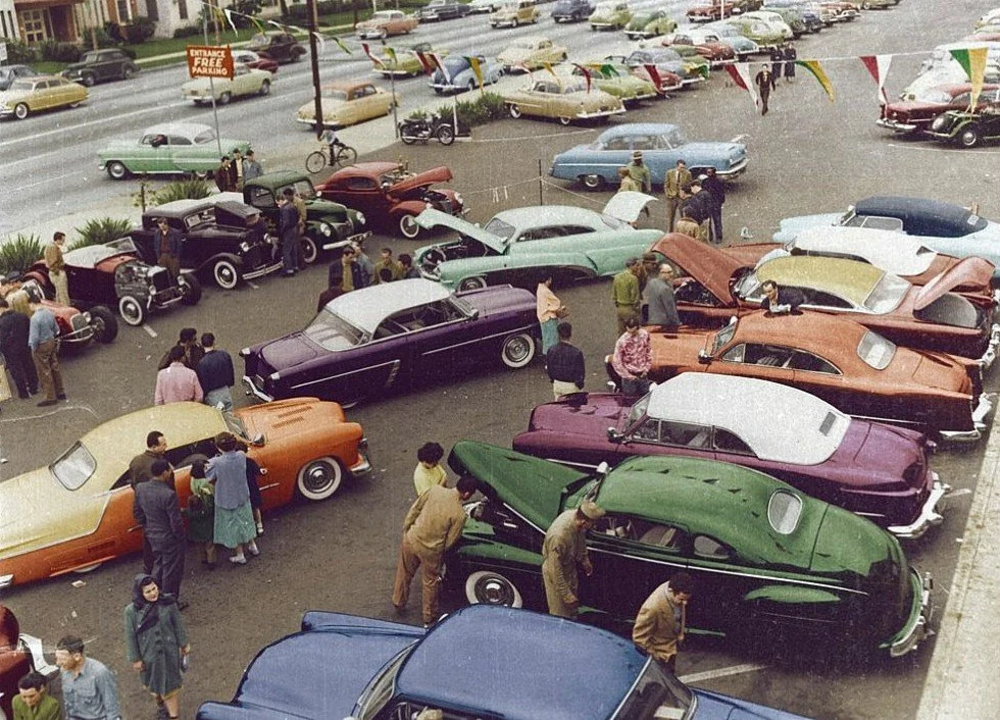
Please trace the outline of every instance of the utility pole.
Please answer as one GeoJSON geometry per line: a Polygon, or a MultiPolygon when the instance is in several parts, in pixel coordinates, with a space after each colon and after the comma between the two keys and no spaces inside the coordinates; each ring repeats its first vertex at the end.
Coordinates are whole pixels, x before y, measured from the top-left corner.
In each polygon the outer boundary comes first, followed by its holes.
{"type": "Polygon", "coordinates": [[[309,40],[311,60],[311,70],[314,91],[315,129],[318,140],[324,131],[324,119],[322,105],[316,34],[318,26],[318,16],[316,0],[306,0],[309,17],[309,40]]]}

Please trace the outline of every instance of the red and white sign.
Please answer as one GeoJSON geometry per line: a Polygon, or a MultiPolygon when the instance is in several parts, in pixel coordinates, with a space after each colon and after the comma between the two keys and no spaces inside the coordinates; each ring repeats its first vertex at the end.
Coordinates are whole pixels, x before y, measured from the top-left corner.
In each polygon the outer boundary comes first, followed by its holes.
{"type": "Polygon", "coordinates": [[[232,79],[234,74],[233,60],[230,47],[226,46],[221,47],[213,46],[187,46],[187,58],[190,77],[194,78],[201,77],[208,77],[232,79]]]}

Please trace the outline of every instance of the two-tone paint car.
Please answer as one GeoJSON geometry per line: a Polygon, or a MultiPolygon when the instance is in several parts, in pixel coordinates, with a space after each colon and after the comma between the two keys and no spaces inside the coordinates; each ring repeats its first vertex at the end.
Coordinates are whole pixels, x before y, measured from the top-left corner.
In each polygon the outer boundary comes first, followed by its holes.
{"type": "Polygon", "coordinates": [[[0,118],[12,117],[18,120],[23,120],[33,113],[67,107],[76,108],[88,99],[88,90],[81,85],[59,76],[38,76],[14,79],[6,90],[0,92],[0,118]]]}
{"type": "Polygon", "coordinates": [[[480,76],[483,86],[495,84],[504,75],[504,68],[499,60],[481,55],[474,56],[446,55],[441,60],[440,66],[436,68],[431,75],[428,85],[438,94],[466,92],[470,92],[480,87],[480,76]],[[474,58],[478,64],[479,78],[470,61],[470,57],[474,58]]]}
{"type": "Polygon", "coordinates": [[[419,19],[413,15],[409,15],[399,10],[390,9],[377,11],[367,20],[358,23],[355,28],[355,34],[362,39],[385,39],[390,36],[409,34],[419,26],[419,19]]]}
{"type": "Polygon", "coordinates": [[[296,114],[296,121],[314,128],[320,125],[329,128],[340,128],[390,114],[399,101],[399,93],[388,91],[370,82],[361,81],[328,84],[321,87],[322,121],[317,123],[315,102],[312,100],[300,106],[296,114]]]}
{"type": "Polygon", "coordinates": [[[220,105],[225,105],[235,98],[269,95],[273,81],[272,72],[262,69],[254,69],[242,64],[234,64],[234,73],[232,78],[196,78],[184,83],[181,87],[181,96],[193,102],[196,107],[213,101],[220,105]]]}
{"type": "MultiPolygon", "coordinates": [[[[933,120],[940,115],[948,111],[965,111],[971,107],[972,83],[947,83],[922,90],[917,96],[909,100],[901,100],[881,105],[880,114],[876,124],[895,133],[914,133],[929,129],[933,120]]],[[[1000,85],[984,85],[981,94],[977,100],[977,107],[1000,104],[1000,85]]]]}
{"type": "Polygon", "coordinates": [[[646,39],[671,33],[675,31],[677,23],[666,10],[655,8],[634,13],[624,28],[626,37],[633,40],[646,39]]]}
{"type": "Polygon", "coordinates": [[[138,140],[114,140],[97,153],[100,161],[99,169],[106,172],[113,180],[123,180],[134,174],[191,174],[197,177],[208,177],[219,165],[219,146],[225,154],[235,148],[245,155],[250,148],[249,141],[224,138],[218,140],[214,129],[208,124],[186,123],[166,123],[146,128],[138,140]]]}
{"type": "Polygon", "coordinates": [[[926,131],[927,136],[944,143],[955,144],[965,148],[974,148],[985,142],[995,142],[1000,140],[1000,106],[993,104],[978,109],[974,112],[968,110],[962,111],[953,110],[945,112],[934,119],[926,131]]]}
{"type": "Polygon", "coordinates": [[[504,104],[511,118],[534,117],[557,120],[563,126],[578,122],[605,121],[612,116],[626,113],[626,109],[619,98],[587,85],[584,79],[549,77],[533,79],[519,89],[503,93],[504,104]]]}
{"type": "Polygon", "coordinates": [[[549,37],[535,36],[529,36],[518,39],[499,53],[497,59],[507,74],[516,71],[529,71],[542,68],[547,64],[553,65],[565,61],[568,56],[568,48],[553,42],[549,37]]]}

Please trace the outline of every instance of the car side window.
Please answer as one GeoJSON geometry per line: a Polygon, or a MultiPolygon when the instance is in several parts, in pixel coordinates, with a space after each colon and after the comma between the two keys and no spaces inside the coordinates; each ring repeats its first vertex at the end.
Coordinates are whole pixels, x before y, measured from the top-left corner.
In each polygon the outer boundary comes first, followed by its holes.
{"type": "Polygon", "coordinates": [[[793,352],[790,348],[760,344],[747,344],[745,356],[743,362],[747,364],[751,364],[767,366],[778,368],[786,368],[792,356],[793,352]]]}
{"type": "Polygon", "coordinates": [[[826,360],[811,353],[800,351],[795,351],[790,362],[788,363],[788,367],[798,370],[831,374],[841,374],[838,368],[826,360]]]}
{"type": "Polygon", "coordinates": [[[643,423],[634,429],[631,436],[633,440],[655,442],[659,442],[660,436],[660,421],[653,418],[647,418],[643,423]]]}
{"type": "Polygon", "coordinates": [[[191,140],[185,137],[181,136],[168,136],[168,144],[171,146],[186,145],[190,145],[192,144],[191,140]]]}
{"type": "Polygon", "coordinates": [[[903,231],[903,221],[897,218],[878,216],[863,216],[855,214],[845,225],[852,227],[857,227],[872,228],[891,231],[903,231]]]}
{"type": "Polygon", "coordinates": [[[637,537],[637,542],[643,545],[655,547],[671,552],[678,552],[684,547],[686,536],[683,530],[675,526],[634,520],[633,524],[637,537]]]}
{"type": "Polygon", "coordinates": [[[352,177],[347,180],[346,185],[346,190],[359,191],[366,191],[375,189],[376,185],[374,181],[369,178],[361,177],[352,177]]]}
{"type": "Polygon", "coordinates": [[[727,560],[733,555],[729,548],[710,537],[702,535],[698,535],[694,537],[693,546],[694,555],[698,558],[721,561],[727,560]]]}
{"type": "Polygon", "coordinates": [[[711,427],[697,424],[669,421],[662,421],[660,425],[660,439],[662,444],[681,447],[698,448],[707,448],[711,438],[711,427]]]}
{"type": "Polygon", "coordinates": [[[755,456],[755,454],[743,440],[733,433],[727,430],[720,428],[715,428],[713,436],[713,445],[714,449],[723,452],[751,456],[755,456]]]}
{"type": "Polygon", "coordinates": [[[722,356],[722,360],[729,362],[742,363],[745,361],[746,351],[746,344],[739,344],[730,349],[722,356]]]}
{"type": "Polygon", "coordinates": [[[272,208],[276,206],[274,199],[269,190],[265,188],[255,187],[251,189],[250,198],[251,204],[259,208],[272,208]]]}
{"type": "Polygon", "coordinates": [[[624,150],[628,149],[628,143],[627,138],[621,137],[614,137],[607,141],[604,147],[605,150],[614,151],[624,150]]]}
{"type": "Polygon", "coordinates": [[[797,288],[804,296],[803,304],[829,308],[846,309],[852,309],[853,305],[849,302],[833,294],[817,290],[806,288],[797,288]]]}

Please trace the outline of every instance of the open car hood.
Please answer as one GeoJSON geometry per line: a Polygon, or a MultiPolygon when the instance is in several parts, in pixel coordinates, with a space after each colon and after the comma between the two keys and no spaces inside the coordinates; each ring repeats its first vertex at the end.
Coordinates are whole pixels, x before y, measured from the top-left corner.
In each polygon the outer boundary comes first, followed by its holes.
{"type": "Polygon", "coordinates": [[[730,280],[737,271],[746,267],[736,259],[713,247],[682,234],[670,232],[653,245],[652,250],[661,254],[695,280],[700,283],[720,301],[727,306],[734,304],[730,288],[730,280]]]}
{"type": "Polygon", "coordinates": [[[438,227],[446,227],[479,241],[499,254],[503,254],[506,248],[506,241],[502,238],[485,230],[479,226],[462,219],[432,208],[428,208],[416,217],[417,224],[428,230],[438,227]]]}
{"type": "Polygon", "coordinates": [[[643,193],[632,191],[617,192],[607,203],[602,213],[627,223],[635,222],[645,206],[656,198],[643,193]]]}
{"type": "Polygon", "coordinates": [[[412,177],[403,180],[393,185],[388,192],[388,196],[395,197],[405,193],[415,188],[429,186],[438,183],[443,183],[451,181],[453,176],[450,170],[447,166],[441,166],[417,174],[412,177]]]}
{"type": "Polygon", "coordinates": [[[981,282],[984,272],[983,263],[987,264],[991,269],[986,276],[986,283],[992,277],[992,264],[980,258],[972,257],[963,259],[948,270],[937,276],[919,290],[916,296],[914,307],[915,311],[920,311],[926,308],[942,296],[958,287],[974,284],[978,278],[981,282]]]}

